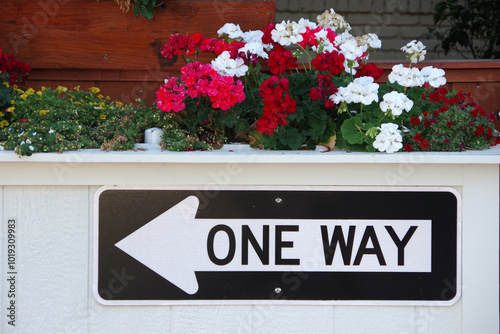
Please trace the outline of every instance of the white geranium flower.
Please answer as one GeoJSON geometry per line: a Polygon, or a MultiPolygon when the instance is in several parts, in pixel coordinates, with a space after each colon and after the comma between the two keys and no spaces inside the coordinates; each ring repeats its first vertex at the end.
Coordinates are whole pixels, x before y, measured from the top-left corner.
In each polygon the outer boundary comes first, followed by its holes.
{"type": "Polygon", "coordinates": [[[367,36],[368,36],[367,40],[367,44],[370,48],[375,49],[379,49],[382,47],[382,43],[378,36],[376,34],[372,33],[368,33],[367,36]]]}
{"type": "Polygon", "coordinates": [[[3,151],[4,150],[4,146],[0,145],[0,151],[3,151]]]}
{"type": "Polygon", "coordinates": [[[423,78],[424,81],[429,83],[432,87],[437,88],[445,84],[446,84],[445,72],[443,69],[435,68],[431,66],[428,66],[421,69],[421,74],[423,78]]]}
{"type": "Polygon", "coordinates": [[[418,63],[418,61],[424,61],[426,52],[425,47],[422,42],[414,40],[401,48],[402,51],[407,53],[408,55],[409,60],[413,63],[418,63]]]}
{"type": "Polygon", "coordinates": [[[280,24],[276,24],[274,29],[271,32],[271,36],[274,42],[276,42],[283,46],[287,46],[301,42],[303,40],[302,33],[306,32],[306,27],[295,22],[286,21],[282,21],[280,24]]]}
{"type": "Polygon", "coordinates": [[[380,128],[380,133],[376,136],[373,144],[374,148],[381,152],[393,153],[396,152],[402,148],[402,139],[401,132],[398,128],[398,124],[388,123],[383,123],[380,128]]]}
{"type": "Polygon", "coordinates": [[[298,24],[307,28],[314,29],[316,29],[318,25],[314,22],[311,21],[307,19],[301,18],[298,23],[298,24]]]}
{"type": "Polygon", "coordinates": [[[217,31],[218,35],[221,36],[227,35],[229,38],[234,39],[238,39],[243,37],[243,31],[241,30],[239,25],[236,25],[232,23],[226,23],[224,26],[217,31]]]}
{"type": "Polygon", "coordinates": [[[238,52],[242,52],[246,54],[248,52],[259,57],[266,59],[268,59],[268,55],[266,51],[265,53],[264,47],[262,43],[252,42],[245,44],[245,46],[239,49],[238,52]]]}
{"type": "Polygon", "coordinates": [[[54,133],[54,130],[51,129],[47,132],[50,134],[54,133]]]}
{"type": "Polygon", "coordinates": [[[272,44],[263,44],[262,41],[264,34],[262,31],[258,30],[249,30],[251,31],[244,32],[242,38],[244,42],[249,43],[257,43],[262,44],[263,49],[267,51],[271,51],[273,47],[272,44]]]}
{"type": "Polygon", "coordinates": [[[228,51],[224,51],[224,52],[211,62],[212,68],[214,68],[220,75],[225,76],[231,76],[231,77],[235,76],[240,77],[245,75],[248,70],[248,66],[244,64],[244,60],[240,58],[234,59],[230,58],[230,54],[228,51]]]}
{"type": "Polygon", "coordinates": [[[357,60],[362,57],[365,51],[366,51],[366,47],[364,46],[359,46],[357,42],[354,38],[348,38],[350,39],[343,40],[339,46],[340,52],[344,55],[347,60],[357,60]]]}
{"type": "Polygon", "coordinates": [[[379,102],[378,101],[378,91],[379,85],[375,83],[372,77],[361,77],[357,78],[346,87],[339,87],[337,92],[329,97],[334,103],[338,104],[342,102],[351,103],[361,103],[365,105],[368,105],[375,101],[379,102]]]}
{"type": "Polygon", "coordinates": [[[29,148],[31,151],[34,151],[34,147],[30,145],[29,148]]]}
{"type": "Polygon", "coordinates": [[[397,116],[402,114],[403,110],[410,111],[414,104],[412,100],[408,98],[405,94],[396,91],[391,91],[393,92],[388,93],[383,96],[383,101],[379,103],[382,111],[386,112],[390,111],[392,115],[397,116]]]}
{"type": "Polygon", "coordinates": [[[378,92],[379,84],[375,83],[373,77],[361,77],[357,78],[346,87],[350,92],[346,101],[348,103],[361,103],[365,105],[369,105],[374,101],[378,102],[378,92]]]}
{"type": "Polygon", "coordinates": [[[337,92],[334,94],[333,94],[328,98],[331,100],[336,104],[339,104],[346,101],[347,97],[350,93],[350,91],[345,87],[339,87],[337,92]]]}
{"type": "Polygon", "coordinates": [[[260,43],[262,42],[262,38],[264,35],[264,33],[262,31],[258,30],[251,30],[243,33],[242,38],[244,42],[249,43],[256,42],[260,43]]]}
{"type": "Polygon", "coordinates": [[[414,67],[410,68],[405,67],[401,64],[393,66],[392,71],[388,77],[389,82],[393,83],[396,82],[404,87],[411,87],[422,86],[425,82],[425,81],[421,74],[419,69],[414,67]]]}

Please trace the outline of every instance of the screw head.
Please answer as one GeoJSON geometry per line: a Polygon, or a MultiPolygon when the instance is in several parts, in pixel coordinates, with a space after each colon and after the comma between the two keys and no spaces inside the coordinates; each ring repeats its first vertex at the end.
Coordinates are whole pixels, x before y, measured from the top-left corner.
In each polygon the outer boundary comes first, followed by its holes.
{"type": "Polygon", "coordinates": [[[283,202],[282,198],[276,198],[275,201],[277,204],[281,204],[283,202]]]}
{"type": "Polygon", "coordinates": [[[282,290],[280,287],[276,287],[274,291],[276,294],[281,294],[282,290]]]}

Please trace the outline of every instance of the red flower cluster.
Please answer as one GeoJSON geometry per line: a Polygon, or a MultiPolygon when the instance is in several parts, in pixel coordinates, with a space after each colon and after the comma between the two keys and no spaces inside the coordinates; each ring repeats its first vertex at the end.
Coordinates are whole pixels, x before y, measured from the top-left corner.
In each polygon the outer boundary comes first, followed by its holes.
{"type": "Polygon", "coordinates": [[[228,110],[237,103],[241,102],[245,99],[244,88],[240,80],[235,82],[234,78],[220,75],[209,64],[205,64],[198,62],[192,62],[181,68],[181,79],[183,83],[178,83],[176,78],[170,78],[157,92],[157,105],[159,109],[165,112],[177,112],[185,108],[185,103],[183,102],[187,95],[192,98],[210,97],[209,98],[213,108],[219,108],[222,110],[228,110]]]}
{"type": "Polygon", "coordinates": [[[379,79],[380,79],[383,74],[383,69],[378,68],[374,63],[371,63],[367,64],[361,64],[355,75],[356,78],[367,76],[372,77],[375,81],[379,79]]]}
{"type": "Polygon", "coordinates": [[[161,86],[157,92],[157,99],[156,103],[159,109],[163,111],[170,111],[177,112],[183,110],[185,107],[184,100],[186,96],[186,91],[182,85],[178,85],[176,76],[171,78],[167,79],[165,84],[161,86]]]}
{"type": "Polygon", "coordinates": [[[263,134],[273,135],[274,131],[279,125],[287,125],[286,116],[290,113],[295,112],[296,103],[287,92],[289,91],[288,79],[284,78],[278,78],[277,76],[273,76],[263,82],[259,88],[260,92],[260,96],[264,99],[264,104],[262,116],[257,122],[257,130],[263,134]]]}
{"type": "Polygon", "coordinates": [[[239,49],[243,47],[246,43],[238,41],[234,41],[230,43],[214,38],[206,38],[200,33],[196,33],[191,35],[186,35],[172,34],[166,44],[161,48],[160,52],[162,56],[168,59],[172,59],[176,55],[181,56],[184,52],[188,55],[193,55],[201,53],[214,53],[218,55],[225,51],[229,51],[232,57],[236,56],[239,49]]]}
{"type": "Polygon", "coordinates": [[[341,74],[344,69],[344,63],[345,59],[344,55],[335,51],[331,51],[333,52],[328,52],[317,54],[315,58],[311,61],[311,65],[315,68],[320,71],[329,71],[331,75],[336,75],[341,74]]]}
{"type": "Polygon", "coordinates": [[[325,108],[329,109],[334,107],[334,102],[329,97],[334,94],[337,93],[338,89],[334,84],[332,80],[334,76],[330,75],[319,74],[317,75],[318,81],[318,87],[312,87],[309,96],[312,101],[322,100],[325,104],[325,108]]]}
{"type": "MultiPolygon", "coordinates": [[[[411,135],[408,139],[409,141],[419,145],[422,150],[462,150],[468,148],[477,148],[481,142],[491,145],[495,145],[500,143],[500,138],[493,135],[493,123],[497,120],[493,113],[488,114],[481,108],[470,98],[470,94],[464,94],[462,91],[455,94],[449,94],[445,88],[434,89],[430,94],[423,94],[422,99],[426,105],[425,110],[435,110],[430,112],[426,111],[419,117],[411,117],[410,122],[414,128],[411,135]]],[[[409,143],[405,148],[408,152],[414,149],[409,143]]]]}
{"type": "Polygon", "coordinates": [[[333,30],[329,28],[324,28],[319,26],[313,29],[306,27],[306,32],[301,34],[303,38],[303,40],[302,41],[298,43],[301,47],[305,48],[308,46],[317,48],[319,47],[318,40],[316,34],[324,29],[327,31],[327,39],[333,44],[335,43],[335,39],[337,35],[333,30]]]}
{"type": "Polygon", "coordinates": [[[292,55],[291,51],[276,43],[273,50],[269,54],[269,58],[267,63],[270,68],[271,73],[276,74],[274,75],[280,74],[290,69],[294,69],[298,67],[297,63],[297,58],[292,55]]]}
{"type": "Polygon", "coordinates": [[[11,85],[23,83],[27,78],[28,72],[32,70],[32,69],[29,65],[25,63],[20,61],[11,55],[7,56],[1,54],[2,50],[0,48],[0,73],[8,73],[9,79],[11,85]]]}

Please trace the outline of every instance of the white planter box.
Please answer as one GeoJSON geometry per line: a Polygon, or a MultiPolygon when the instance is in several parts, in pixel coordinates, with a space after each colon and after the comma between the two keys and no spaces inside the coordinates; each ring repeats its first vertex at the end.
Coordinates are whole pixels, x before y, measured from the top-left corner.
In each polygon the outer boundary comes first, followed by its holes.
{"type": "Polygon", "coordinates": [[[406,153],[386,154],[308,151],[257,151],[242,145],[226,145],[223,149],[205,152],[163,152],[156,150],[129,152],[103,152],[96,150],[84,150],[80,152],[48,153],[19,158],[10,152],[0,152],[0,198],[2,218],[1,260],[2,268],[2,321],[0,325],[2,333],[343,333],[499,333],[499,180],[500,146],[485,151],[452,153],[406,153]],[[462,197],[461,211],[462,223],[461,258],[462,285],[461,298],[451,306],[358,306],[304,305],[130,306],[105,306],[98,303],[92,295],[93,271],[93,238],[94,196],[102,185],[141,186],[175,186],[193,188],[223,189],[227,187],[325,187],[344,186],[357,188],[372,187],[397,190],[402,187],[453,187],[462,197]],[[8,246],[13,237],[8,235],[8,220],[15,220],[15,297],[10,297],[8,246]],[[15,328],[8,324],[9,306],[13,299],[15,304],[15,328]]]}

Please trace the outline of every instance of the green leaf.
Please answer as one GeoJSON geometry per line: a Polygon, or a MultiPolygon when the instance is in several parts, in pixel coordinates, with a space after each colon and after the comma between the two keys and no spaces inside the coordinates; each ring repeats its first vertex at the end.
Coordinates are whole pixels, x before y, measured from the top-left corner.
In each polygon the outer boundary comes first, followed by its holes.
{"type": "Polygon", "coordinates": [[[279,135],[279,140],[283,145],[292,150],[296,150],[302,146],[303,142],[303,138],[302,136],[297,129],[293,128],[286,128],[282,127],[280,130],[279,135]]]}
{"type": "Polygon", "coordinates": [[[357,117],[353,117],[353,118],[345,120],[341,127],[342,137],[350,144],[362,144],[366,135],[365,133],[361,131],[362,124],[361,120],[357,117]]]}
{"type": "Polygon", "coordinates": [[[236,133],[245,132],[249,130],[250,126],[247,120],[245,119],[238,119],[234,128],[234,130],[236,133]]]}

